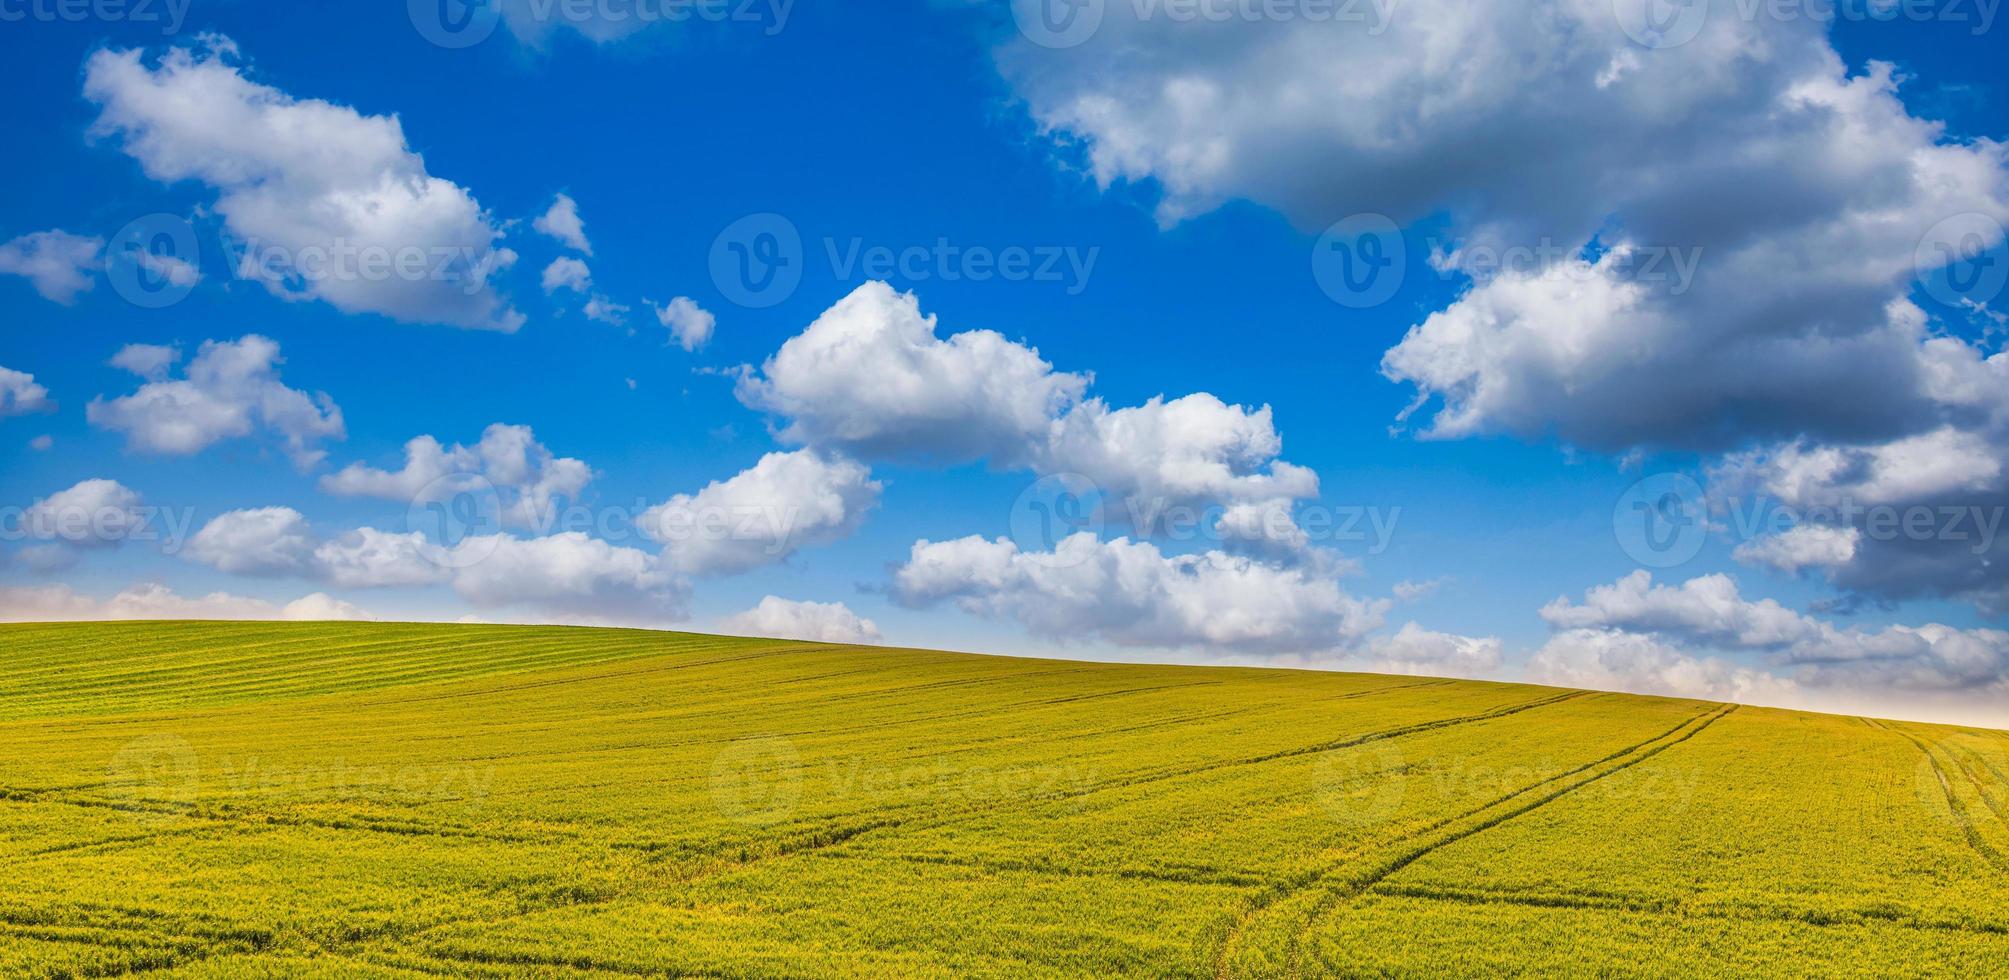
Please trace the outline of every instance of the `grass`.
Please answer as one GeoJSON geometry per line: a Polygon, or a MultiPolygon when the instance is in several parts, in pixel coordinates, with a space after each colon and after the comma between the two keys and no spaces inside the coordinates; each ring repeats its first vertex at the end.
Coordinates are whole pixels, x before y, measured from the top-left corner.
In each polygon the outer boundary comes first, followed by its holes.
{"type": "Polygon", "coordinates": [[[1376,675],[1060,662],[619,630],[384,624],[126,624],[0,626],[0,975],[387,976],[486,975],[884,976],[1685,975],[1986,975],[2009,960],[2009,734],[1666,699],[1376,675]]]}

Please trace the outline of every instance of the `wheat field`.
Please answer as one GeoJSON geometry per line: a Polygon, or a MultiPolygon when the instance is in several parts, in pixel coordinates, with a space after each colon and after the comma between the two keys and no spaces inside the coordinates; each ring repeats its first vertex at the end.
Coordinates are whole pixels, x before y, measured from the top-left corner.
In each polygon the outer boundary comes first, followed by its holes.
{"type": "Polygon", "coordinates": [[[0,973],[10,976],[822,976],[1855,975],[2001,974],[2009,954],[2009,734],[1531,686],[1360,674],[1084,663],[624,630],[404,624],[128,623],[0,626],[0,973]]]}

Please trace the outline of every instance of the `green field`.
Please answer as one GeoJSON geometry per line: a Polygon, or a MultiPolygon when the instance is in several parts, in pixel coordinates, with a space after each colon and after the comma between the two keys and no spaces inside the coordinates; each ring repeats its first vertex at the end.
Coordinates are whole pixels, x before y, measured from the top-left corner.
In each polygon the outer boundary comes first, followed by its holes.
{"type": "Polygon", "coordinates": [[[2009,959],[2009,735],[1651,697],[1362,674],[1077,663],[617,630],[435,625],[138,623],[0,627],[0,975],[515,975],[883,976],[1501,974],[2002,974],[2009,959]]]}

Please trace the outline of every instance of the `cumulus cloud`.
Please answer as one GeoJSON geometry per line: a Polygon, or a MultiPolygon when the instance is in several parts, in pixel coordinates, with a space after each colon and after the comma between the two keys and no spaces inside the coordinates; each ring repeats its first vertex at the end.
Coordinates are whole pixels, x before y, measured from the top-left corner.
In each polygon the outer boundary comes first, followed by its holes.
{"type": "Polygon", "coordinates": [[[299,572],[307,566],[317,543],[304,516],[297,511],[283,507],[267,507],[226,512],[212,519],[191,537],[182,551],[184,557],[234,574],[278,574],[299,572]]]}
{"type": "Polygon", "coordinates": [[[1701,576],[1677,586],[1656,586],[1643,570],[1609,585],[1588,590],[1581,604],[1558,598],[1541,612],[1557,633],[1530,661],[1530,679],[1584,686],[1794,705],[1847,703],[1859,707],[1889,696],[1921,695],[1950,698],[1971,708],[1995,704],[2009,691],[2009,631],[1959,628],[1938,624],[1846,628],[1789,610],[1771,599],[1747,600],[1726,575],[1701,576]],[[1755,655],[1759,665],[1712,655],[1711,651],[1755,655]]]}
{"type": "Polygon", "coordinates": [[[649,302],[660,325],[669,330],[672,341],[688,352],[703,348],[713,334],[716,322],[713,314],[703,309],[694,301],[687,297],[680,296],[661,306],[649,302]]]}
{"type": "Polygon", "coordinates": [[[45,387],[35,382],[32,374],[0,367],[0,418],[46,411],[52,407],[45,387]]]}
{"type": "Polygon", "coordinates": [[[342,588],[382,588],[445,585],[476,607],[531,609],[554,621],[663,624],[684,618],[687,587],[659,556],[571,532],[528,538],[502,534],[468,536],[451,545],[435,543],[420,532],[395,532],[362,526],[325,539],[312,530],[303,515],[285,507],[230,512],[215,518],[193,537],[183,556],[232,573],[257,575],[290,574],[342,588]]]}
{"type": "Polygon", "coordinates": [[[1503,659],[1504,643],[1495,637],[1478,638],[1428,630],[1410,621],[1393,635],[1375,639],[1365,646],[1362,654],[1376,669],[1384,672],[1473,678],[1493,675],[1500,669],[1503,659]]]}
{"type": "Polygon", "coordinates": [[[25,506],[12,521],[0,521],[0,532],[12,540],[30,542],[18,554],[19,559],[42,571],[66,566],[76,559],[78,551],[109,549],[140,535],[153,533],[150,512],[142,507],[141,495],[116,481],[102,478],[84,480],[25,506]]]}
{"type": "Polygon", "coordinates": [[[1651,572],[1639,570],[1614,583],[1589,589],[1580,605],[1560,597],[1543,608],[1539,614],[1551,626],[1564,629],[1617,628],[1635,631],[1671,633],[1702,642],[1746,648],[1777,648],[1817,636],[1815,624],[1773,600],[1745,601],[1735,581],[1725,574],[1714,574],[1693,578],[1679,586],[1653,585],[1651,572]]]}
{"type": "Polygon", "coordinates": [[[1310,470],[1278,459],[1283,447],[1268,406],[1255,409],[1225,403],[1209,393],[1199,393],[1168,401],[1157,397],[1140,406],[1112,410],[1099,399],[1087,400],[1051,424],[1045,444],[1034,451],[1036,467],[1044,472],[1085,475],[1101,492],[1125,503],[1119,516],[1149,535],[1168,510],[1225,504],[1217,525],[1224,542],[1252,545],[1260,552],[1291,553],[1306,547],[1306,535],[1291,519],[1292,500],[1318,495],[1318,477],[1310,470]]]}
{"type": "Polygon", "coordinates": [[[91,289],[94,283],[92,274],[99,263],[104,243],[101,238],[77,236],[57,229],[21,235],[0,245],[0,274],[26,277],[37,293],[44,298],[63,305],[72,305],[80,294],[91,289]]]}
{"type": "Polygon", "coordinates": [[[112,366],[136,375],[147,380],[160,380],[166,377],[168,371],[180,358],[180,350],[174,346],[133,343],[120,348],[108,362],[112,366]]]}
{"type": "Polygon", "coordinates": [[[632,311],[629,306],[614,301],[603,295],[595,293],[582,307],[582,313],[589,319],[618,326],[626,324],[627,315],[632,311]]]}
{"type": "Polygon", "coordinates": [[[500,521],[510,527],[545,528],[555,519],[559,500],[576,500],[594,475],[590,467],[578,458],[559,457],[536,439],[530,426],[498,424],[488,426],[477,444],[445,446],[429,434],[416,437],[404,444],[405,464],[400,470],[383,470],[355,462],[319,480],[322,491],[338,495],[373,497],[416,504],[446,500],[462,494],[493,495],[500,521]]]}
{"type": "Polygon", "coordinates": [[[1559,686],[1742,702],[1788,705],[1805,703],[1800,690],[1793,684],[1760,670],[1715,657],[1699,657],[1651,636],[1615,630],[1573,629],[1556,634],[1530,658],[1525,675],[1531,681],[1559,686]]]}
{"type": "Polygon", "coordinates": [[[872,620],[861,618],[843,604],[786,600],[769,594],[754,608],[727,618],[719,625],[728,633],[839,644],[857,644],[874,643],[880,639],[879,629],[872,620]]]}
{"type": "Polygon", "coordinates": [[[0,588],[0,621],[21,622],[186,619],[250,620],[362,620],[375,618],[352,604],[321,593],[310,594],[281,606],[265,600],[218,592],[193,597],[180,595],[163,584],[150,583],[131,586],[104,600],[78,593],[66,585],[26,588],[0,588]]]}
{"type": "Polygon", "coordinates": [[[593,256],[593,249],[585,234],[583,222],[579,214],[576,202],[568,195],[560,192],[545,213],[533,221],[533,229],[546,235],[587,256],[593,256]]]}
{"type": "Polygon", "coordinates": [[[483,607],[524,606],[560,615],[635,616],[666,622],[685,617],[686,587],[652,555],[637,549],[613,545],[575,531],[535,538],[489,536],[466,539],[455,547],[453,589],[472,603],[483,607]]]}
{"type": "Polygon", "coordinates": [[[514,262],[516,254],[499,244],[504,232],[465,188],[430,174],[394,115],[370,115],[323,100],[299,98],[250,78],[238,63],[235,44],[210,36],[194,47],[173,47],[150,62],[137,50],[100,49],[86,60],[83,95],[101,108],[91,133],[115,141],[156,181],[199,180],[217,193],[214,209],[243,250],[238,270],[285,299],[320,299],[346,312],[382,314],[402,321],[513,331],[525,320],[495,288],[490,277],[514,262]]]}
{"type": "Polygon", "coordinates": [[[713,482],[695,494],[681,494],[645,512],[640,525],[651,538],[664,545],[668,562],[682,573],[702,575],[732,574],[783,561],[800,548],[839,539],[852,533],[878,501],[882,487],[863,464],[839,455],[802,450],[765,455],[752,467],[726,480],[713,482]]]}
{"type": "Polygon", "coordinates": [[[583,293],[591,288],[591,274],[586,262],[569,256],[562,256],[553,260],[544,270],[541,277],[542,290],[548,295],[563,289],[583,293]]]}
{"type": "Polygon", "coordinates": [[[1845,565],[1854,557],[1861,535],[1855,527],[1836,527],[1809,524],[1792,527],[1778,533],[1744,542],[1734,549],[1733,558],[1742,563],[1765,566],[1790,574],[1809,568],[1830,569],[1845,565]]]}
{"type": "MultiPolygon", "coordinates": [[[[1100,185],[1149,184],[1169,225],[1241,197],[1275,208],[1307,233],[1359,212],[1384,212],[1401,225],[1442,214],[1447,238],[1410,275],[1439,275],[1465,288],[1443,307],[1427,313],[1382,360],[1383,373],[1417,393],[1410,411],[1432,438],[1504,433],[1605,450],[1675,447],[1802,457],[1881,497],[1937,485],[1935,504],[1995,506],[2009,499],[1998,461],[2009,454],[2009,361],[1937,327],[1912,297],[1917,283],[1974,246],[1999,249],[2009,214],[2009,147],[1994,138],[1958,138],[1907,111],[1893,67],[1873,62],[1854,74],[1833,49],[1822,18],[1742,17],[1733,0],[1708,0],[1692,41],[1649,51],[1624,33],[1636,1],[1543,0],[1507,19],[1445,0],[1420,0],[1368,18],[1181,19],[1111,4],[1092,39],[1058,51],[1015,37],[998,49],[998,64],[1043,130],[1085,154],[1087,170],[1100,185]]],[[[1817,552],[1765,553],[1782,561],[1837,560],[1836,584],[1883,597],[1961,594],[1997,611],[2009,608],[2009,551],[1863,537],[1844,559],[1842,523],[1817,552]]],[[[1814,531],[1775,546],[1813,547],[1814,531]]]]}
{"type": "Polygon", "coordinates": [[[205,341],[181,379],[151,379],[131,395],[107,400],[96,398],[87,407],[87,419],[95,426],[124,434],[130,448],[168,455],[189,455],[223,439],[246,437],[260,430],[278,438],[285,453],[301,469],[311,468],[326,455],[318,446],[322,440],[345,436],[341,412],[330,397],[289,388],[279,380],[280,349],[276,343],[256,334],[228,342],[205,341]]]}
{"type": "Polygon", "coordinates": [[[308,573],[344,588],[369,588],[425,585],[450,581],[456,564],[453,549],[432,543],[420,532],[391,532],[365,527],[348,531],[331,540],[317,541],[306,569],[308,573]]]}
{"type": "Polygon", "coordinates": [[[877,281],[860,286],[787,343],[757,371],[742,375],[736,393],[743,403],[785,418],[780,438],[872,459],[912,459],[947,464],[984,460],[997,467],[1087,479],[1108,521],[1128,526],[1147,537],[1163,532],[1162,524],[1195,510],[1218,509],[1213,530],[1229,548],[1279,560],[1305,560],[1309,538],[1293,519],[1294,502],[1319,493],[1314,472],[1279,459],[1283,447],[1269,408],[1231,405],[1206,392],[1115,408],[1098,398],[1084,398],[1090,376],[1057,371],[1032,348],[981,329],[939,337],[935,317],[922,315],[917,298],[877,281]]]}
{"type": "Polygon", "coordinates": [[[1306,654],[1344,651],[1380,625],[1387,603],[1350,597],[1330,578],[1302,568],[1279,566],[1221,551],[1168,557],[1151,543],[1119,539],[1104,542],[1084,532],[1062,540],[1052,552],[1025,552],[1008,539],[987,540],[978,535],[944,542],[918,541],[894,576],[894,597],[914,607],[951,602],[968,613],[1016,620],[1037,636],[1060,641],[1094,638],[1125,646],[1257,654],[1306,654]]]}
{"type": "Polygon", "coordinates": [[[938,337],[935,317],[922,315],[917,298],[876,281],[861,285],[789,340],[755,372],[741,377],[736,394],[748,406],[788,418],[780,437],[791,442],[841,450],[864,459],[913,458],[953,464],[987,457],[1005,465],[1024,461],[1030,448],[1043,444],[1051,419],[1079,399],[1089,380],[1084,376],[1056,371],[1033,350],[986,329],[938,337]]]}
{"type": "Polygon", "coordinates": [[[1730,516],[1788,514],[1793,525],[1785,532],[1744,541],[1735,552],[1738,559],[1784,569],[1815,568],[1848,593],[1886,599],[1952,597],[1970,600],[1991,614],[2009,611],[2009,537],[2005,537],[2005,515],[2009,515],[2009,473],[2002,461],[2009,456],[2009,358],[1997,354],[1981,367],[1996,379],[1989,421],[1969,428],[1942,427],[1892,440],[1831,446],[1795,440],[1729,455],[1710,471],[1709,492],[1730,516]]]}

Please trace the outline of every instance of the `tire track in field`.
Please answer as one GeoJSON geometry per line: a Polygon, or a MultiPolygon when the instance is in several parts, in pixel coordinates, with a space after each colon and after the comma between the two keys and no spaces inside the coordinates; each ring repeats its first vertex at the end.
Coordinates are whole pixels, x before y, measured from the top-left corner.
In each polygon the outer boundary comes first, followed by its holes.
{"type": "MultiPolygon", "coordinates": [[[[1363,873],[1334,881],[1305,913],[1304,922],[1293,932],[1285,948],[1285,961],[1292,976],[1302,973],[1298,962],[1301,939],[1328,911],[1432,853],[1539,808],[1581,788],[1646,761],[1690,739],[1738,709],[1738,704],[1701,710],[1665,732],[1563,773],[1543,779],[1458,815],[1444,819],[1382,845],[1382,849],[1400,848],[1365,868],[1363,873]],[[1547,786],[1588,772],[1592,774],[1472,824],[1437,833],[1547,786]]],[[[1258,917],[1320,886],[1363,858],[1356,854],[1330,867],[1304,874],[1268,894],[1258,895],[1252,907],[1242,912],[1226,932],[1213,962],[1217,979],[1234,976],[1231,962],[1238,943],[1258,917]]]]}
{"type": "MultiPolygon", "coordinates": [[[[1467,715],[1442,718],[1241,759],[1222,760],[1173,772],[1156,773],[1094,786],[1078,792],[1052,795],[1030,800],[1010,798],[981,803],[932,820],[885,816],[885,811],[861,821],[841,822],[843,818],[790,834],[755,854],[744,853],[745,844],[722,842],[696,847],[693,853],[673,858],[674,865],[658,868],[648,884],[686,886],[736,871],[837,847],[869,833],[897,829],[928,830],[963,823],[1007,808],[1055,802],[1123,787],[1172,779],[1228,767],[1339,749],[1503,717],[1588,696],[1593,692],[1569,691],[1467,715]]],[[[560,902],[529,907],[497,915],[451,918],[396,934],[389,932],[358,938],[342,947],[361,953],[378,944],[413,939],[435,930],[468,925],[492,925],[561,908],[606,905],[637,896],[645,890],[638,885],[581,902],[560,902]]],[[[1400,684],[1351,694],[1358,697],[1427,684],[1400,684]]]]}
{"type": "Polygon", "coordinates": [[[1812,910],[1800,915],[1787,911],[1770,911],[1751,906],[1722,908],[1688,906],[1677,900],[1637,899],[1613,896],[1542,895],[1479,890],[1464,890],[1425,886],[1400,886],[1384,882],[1370,890],[1376,895],[1466,905],[1505,905],[1553,910],[1570,910],[1654,915],[1676,920],[1700,918],[1733,922],[1766,922],[1824,928],[1882,925],[1932,932],[1945,932],[1988,937],[2009,936],[2009,925],[1986,923],[1974,925],[1901,916],[1877,911],[1847,910],[1857,918],[1845,921],[1812,910]]]}
{"type": "MultiPolygon", "coordinates": [[[[1968,808],[1959,798],[1944,768],[1925,742],[1910,732],[1893,727],[1878,720],[1875,725],[1885,731],[1899,736],[1911,742],[1923,754],[1933,773],[1956,823],[1960,825],[1964,839],[1982,859],[2002,872],[2009,872],[2009,859],[1991,845],[1979,834],[1968,808]]],[[[1963,772],[1977,794],[1987,798],[1971,773],[1963,772]]]]}

